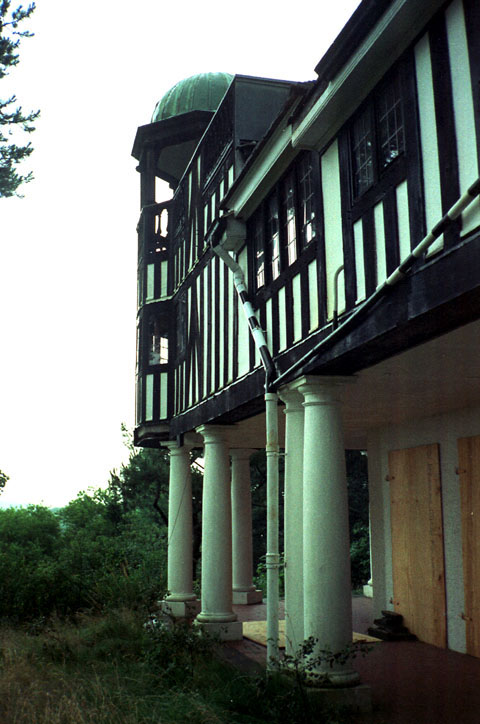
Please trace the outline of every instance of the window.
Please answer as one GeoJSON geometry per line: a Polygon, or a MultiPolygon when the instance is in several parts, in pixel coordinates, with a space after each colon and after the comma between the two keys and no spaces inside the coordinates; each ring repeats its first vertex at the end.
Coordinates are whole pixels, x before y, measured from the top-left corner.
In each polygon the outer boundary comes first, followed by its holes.
{"type": "Polygon", "coordinates": [[[249,219],[248,224],[248,237],[250,241],[253,255],[253,270],[252,281],[255,288],[259,289],[279,278],[280,274],[296,263],[301,253],[308,248],[317,235],[316,188],[318,184],[318,155],[310,152],[304,152],[272,189],[270,194],[249,219]]]}
{"type": "Polygon", "coordinates": [[[286,249],[286,258],[288,266],[292,264],[297,260],[296,234],[295,203],[295,186],[293,173],[290,173],[282,183],[282,213],[283,235],[284,242],[286,249]]]}
{"type": "Polygon", "coordinates": [[[255,216],[253,231],[254,266],[254,268],[256,286],[257,290],[265,285],[265,255],[264,246],[263,223],[263,215],[260,213],[255,216]]]}
{"type": "Polygon", "coordinates": [[[371,112],[368,108],[357,120],[354,124],[352,130],[352,149],[353,171],[353,179],[354,195],[359,196],[373,184],[373,150],[371,112]]]}
{"type": "Polygon", "coordinates": [[[382,169],[386,167],[404,151],[404,130],[400,84],[398,76],[396,76],[394,80],[387,86],[383,90],[378,99],[377,107],[380,154],[380,165],[382,169]]]}
{"type": "Polygon", "coordinates": [[[268,200],[267,209],[268,214],[267,219],[267,259],[270,259],[272,280],[277,279],[280,274],[281,267],[280,250],[280,236],[279,213],[277,194],[273,193],[268,200]]]}
{"type": "Polygon", "coordinates": [[[316,235],[315,222],[315,213],[312,158],[310,154],[306,154],[301,158],[298,169],[299,204],[300,218],[300,234],[301,250],[304,250],[316,235]]]}
{"type": "Polygon", "coordinates": [[[356,200],[371,187],[381,175],[404,151],[404,128],[400,80],[397,74],[374,95],[372,102],[365,108],[352,124],[350,135],[352,166],[352,185],[353,195],[356,200]]]}
{"type": "Polygon", "coordinates": [[[168,339],[158,319],[151,318],[149,322],[148,339],[148,365],[167,364],[168,362],[168,339]]]}

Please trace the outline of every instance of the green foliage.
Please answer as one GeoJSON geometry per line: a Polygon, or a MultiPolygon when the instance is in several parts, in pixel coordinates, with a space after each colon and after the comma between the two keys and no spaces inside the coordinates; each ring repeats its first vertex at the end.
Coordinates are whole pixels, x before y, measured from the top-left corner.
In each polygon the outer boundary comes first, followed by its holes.
{"type": "Polygon", "coordinates": [[[318,639],[312,636],[303,641],[295,655],[285,654],[283,659],[278,664],[279,671],[294,673],[298,684],[302,686],[320,686],[325,687],[332,686],[331,675],[334,670],[339,671],[349,662],[360,656],[365,657],[372,649],[372,645],[364,641],[354,642],[338,652],[333,653],[330,649],[318,649],[318,639]]]}
{"type": "MultiPolygon", "coordinates": [[[[256,568],[256,573],[254,577],[255,588],[263,591],[264,597],[267,595],[267,575],[266,556],[262,556],[256,568]]],[[[284,597],[284,564],[283,557],[280,555],[279,582],[279,593],[280,597],[284,597]]]]}
{"type": "MultiPolygon", "coordinates": [[[[317,703],[309,705],[300,656],[277,672],[252,675],[239,671],[227,663],[217,642],[184,622],[178,622],[169,627],[155,625],[145,626],[143,617],[139,612],[117,609],[100,616],[88,614],[77,615],[72,623],[53,618],[42,626],[24,631],[0,626],[0,721],[22,724],[179,724],[184,721],[193,724],[302,724],[330,724],[351,721],[345,717],[322,715],[317,703]]],[[[343,657],[350,658],[352,652],[343,652],[343,657]]],[[[306,655],[312,654],[307,641],[306,655]]]]}
{"type": "Polygon", "coordinates": [[[60,529],[59,522],[51,511],[41,506],[31,506],[20,510],[12,509],[0,510],[0,548],[2,552],[0,559],[0,579],[2,583],[2,594],[0,598],[0,616],[23,618],[33,611],[43,612],[52,608],[55,604],[55,595],[59,582],[59,571],[54,559],[58,553],[60,538],[60,529]]]}
{"type": "Polygon", "coordinates": [[[166,585],[166,529],[152,526],[151,520],[139,510],[125,513],[121,520],[112,521],[110,517],[111,508],[108,492],[98,491],[92,495],[81,493],[78,498],[57,513],[40,506],[31,506],[26,509],[12,509],[0,510],[0,579],[2,583],[2,595],[0,599],[0,616],[19,621],[49,616],[53,612],[64,615],[83,609],[105,610],[120,605],[147,609],[164,592],[166,585]]]}
{"type": "Polygon", "coordinates": [[[350,551],[352,578],[352,586],[354,589],[359,587],[366,583],[370,576],[370,558],[369,535],[369,527],[362,523],[357,522],[354,526],[351,541],[350,551]]]}
{"type": "Polygon", "coordinates": [[[9,476],[4,473],[0,470],[0,494],[2,493],[5,486],[9,479],[9,476]]]}
{"type": "MultiPolygon", "coordinates": [[[[33,178],[31,173],[24,176],[18,173],[17,166],[32,153],[33,149],[30,143],[23,145],[18,145],[12,141],[12,134],[15,128],[28,134],[35,130],[32,124],[39,116],[39,111],[24,114],[20,106],[15,106],[17,99],[14,95],[6,99],[0,99],[0,197],[7,197],[15,195],[19,186],[23,183],[29,182],[33,178]]],[[[8,74],[10,69],[18,64],[19,60],[18,49],[21,38],[33,35],[28,31],[18,29],[20,24],[31,16],[35,8],[35,3],[30,4],[26,9],[20,6],[14,10],[10,9],[11,0],[0,0],[0,80],[8,74]]]]}
{"type": "MultiPolygon", "coordinates": [[[[348,490],[351,551],[352,586],[355,588],[367,582],[370,575],[369,532],[369,513],[367,457],[364,452],[356,450],[346,450],[346,466],[348,490]]],[[[266,459],[264,451],[258,451],[251,458],[252,504],[253,536],[253,555],[256,572],[256,586],[266,592],[266,573],[265,564],[266,542],[266,459]]],[[[283,458],[280,457],[280,468],[279,519],[283,519],[284,512],[283,467],[283,458]]],[[[279,539],[280,550],[283,550],[283,527],[281,525],[279,539]]],[[[280,579],[283,587],[283,570],[281,570],[280,579]]]]}
{"type": "Polygon", "coordinates": [[[211,659],[217,645],[217,641],[199,628],[191,625],[189,621],[177,621],[173,620],[159,621],[155,619],[145,627],[148,633],[147,644],[145,648],[145,659],[148,665],[171,684],[183,685],[194,680],[197,668],[211,659]]]}
{"type": "Polygon", "coordinates": [[[346,463],[349,505],[350,547],[352,588],[357,588],[367,582],[370,576],[369,522],[369,503],[367,457],[364,451],[346,450],[346,463]]]}

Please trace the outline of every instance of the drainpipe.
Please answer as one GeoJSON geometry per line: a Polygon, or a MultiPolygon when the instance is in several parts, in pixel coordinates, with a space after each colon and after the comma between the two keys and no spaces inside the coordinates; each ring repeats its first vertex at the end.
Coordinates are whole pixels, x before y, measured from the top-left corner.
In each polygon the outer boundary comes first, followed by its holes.
{"type": "MultiPolygon", "coordinates": [[[[443,217],[411,252],[403,262],[397,267],[377,290],[352,312],[350,316],[338,327],[335,312],[332,327],[332,332],[322,339],[308,352],[274,380],[273,384],[277,387],[294,372],[306,364],[330,343],[335,341],[337,337],[348,329],[356,318],[369,309],[392,287],[407,275],[414,263],[445,231],[480,194],[480,177],[469,188],[455,203],[443,217]]],[[[339,274],[344,267],[340,267],[335,274],[335,292],[339,274]]],[[[337,309],[337,295],[335,294],[335,309],[337,309]]]]}
{"type": "Polygon", "coordinates": [[[279,543],[279,473],[278,467],[279,451],[278,428],[278,396],[274,391],[273,382],[276,372],[274,364],[266,343],[265,335],[258,322],[253,306],[249,300],[244,275],[240,266],[232,257],[227,249],[230,244],[232,248],[238,248],[245,240],[245,225],[234,218],[223,216],[222,223],[226,223],[226,230],[219,245],[212,246],[214,253],[218,255],[233,273],[234,284],[248,322],[250,331],[260,355],[265,372],[266,449],[267,465],[267,552],[266,557],[267,579],[267,668],[275,668],[279,658],[279,570],[280,566],[279,543]]]}

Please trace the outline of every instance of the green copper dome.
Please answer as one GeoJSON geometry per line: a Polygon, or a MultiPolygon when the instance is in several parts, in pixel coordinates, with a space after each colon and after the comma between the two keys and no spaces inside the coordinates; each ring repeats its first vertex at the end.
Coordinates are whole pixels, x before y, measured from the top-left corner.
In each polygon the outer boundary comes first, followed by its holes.
{"type": "Polygon", "coordinates": [[[233,78],[232,74],[224,73],[202,73],[180,81],[168,91],[156,105],[152,118],[152,122],[160,121],[193,111],[215,111],[218,107],[233,78]]]}

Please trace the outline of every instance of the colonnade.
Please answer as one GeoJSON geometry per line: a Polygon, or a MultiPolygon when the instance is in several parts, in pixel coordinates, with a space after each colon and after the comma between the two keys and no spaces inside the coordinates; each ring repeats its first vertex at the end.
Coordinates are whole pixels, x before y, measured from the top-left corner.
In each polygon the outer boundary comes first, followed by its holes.
{"type": "MultiPolygon", "coordinates": [[[[341,408],[341,391],[350,378],[302,377],[279,390],[280,399],[285,403],[285,608],[287,653],[295,653],[306,638],[313,637],[316,642],[312,658],[324,649],[336,654],[352,643],[352,625],[347,491],[341,408]]],[[[230,449],[233,426],[203,425],[195,430],[203,438],[205,467],[203,484],[201,609],[196,620],[226,639],[242,638],[241,624],[232,609],[233,603],[250,603],[260,599],[252,583],[252,542],[249,458],[253,451],[249,449],[230,449]]],[[[192,615],[198,606],[192,588],[192,553],[191,492],[188,444],[178,448],[170,444],[170,482],[168,580],[169,593],[165,602],[175,616],[192,615]]],[[[329,677],[339,685],[356,683],[358,675],[346,666],[324,664],[320,668],[328,668],[329,677]]]]}
{"type": "Polygon", "coordinates": [[[177,447],[175,443],[168,443],[170,455],[168,554],[168,592],[163,605],[164,610],[175,617],[196,618],[206,629],[225,640],[242,639],[242,626],[232,608],[233,604],[245,604],[261,602],[263,593],[254,589],[253,578],[250,459],[254,449],[230,448],[229,434],[232,427],[216,425],[202,425],[195,431],[203,438],[204,466],[202,512],[202,554],[201,603],[197,600],[193,590],[192,529],[192,508],[190,454],[193,443],[177,447]]]}

